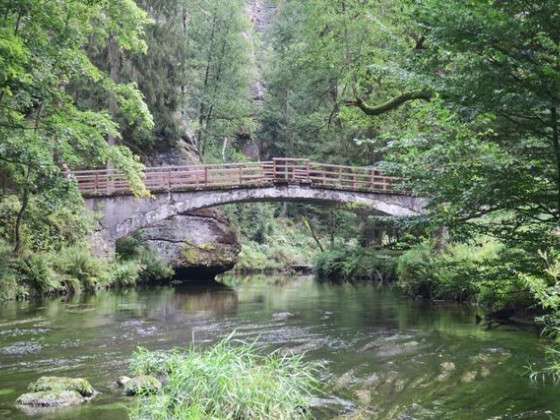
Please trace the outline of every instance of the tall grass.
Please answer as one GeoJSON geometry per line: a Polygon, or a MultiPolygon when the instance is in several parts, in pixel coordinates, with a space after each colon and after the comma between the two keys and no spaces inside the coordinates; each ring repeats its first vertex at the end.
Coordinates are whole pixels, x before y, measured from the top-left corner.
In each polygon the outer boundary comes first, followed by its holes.
{"type": "Polygon", "coordinates": [[[162,391],[158,394],[142,397],[131,411],[131,418],[136,419],[276,419],[302,419],[310,417],[309,406],[312,392],[318,388],[315,376],[318,366],[303,361],[302,356],[281,356],[278,352],[263,356],[254,345],[234,344],[229,337],[208,350],[202,351],[191,349],[185,352],[175,351],[170,353],[150,352],[140,348],[134,355],[131,367],[135,374],[153,374],[167,377],[162,391]]]}

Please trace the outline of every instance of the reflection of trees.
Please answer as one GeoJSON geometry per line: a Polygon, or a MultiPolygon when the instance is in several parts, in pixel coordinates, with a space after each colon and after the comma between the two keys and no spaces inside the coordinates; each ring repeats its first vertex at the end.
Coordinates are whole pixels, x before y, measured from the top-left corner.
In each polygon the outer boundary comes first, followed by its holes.
{"type": "Polygon", "coordinates": [[[236,287],[249,284],[267,285],[274,286],[285,286],[297,280],[302,276],[281,273],[275,274],[266,274],[262,273],[252,274],[246,274],[226,273],[219,276],[218,281],[222,284],[232,287],[236,287]]]}

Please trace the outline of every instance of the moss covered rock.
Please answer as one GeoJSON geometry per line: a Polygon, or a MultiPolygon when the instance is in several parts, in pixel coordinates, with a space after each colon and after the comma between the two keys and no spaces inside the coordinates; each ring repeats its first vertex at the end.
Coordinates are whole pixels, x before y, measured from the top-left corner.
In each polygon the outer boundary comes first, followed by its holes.
{"type": "Polygon", "coordinates": [[[78,391],[59,390],[54,391],[45,391],[25,393],[16,400],[16,404],[23,406],[41,408],[41,407],[45,408],[62,407],[81,404],[83,402],[87,400],[78,391]]]}
{"type": "Polygon", "coordinates": [[[29,391],[33,392],[52,391],[74,391],[83,397],[90,397],[94,395],[95,391],[91,384],[86,379],[80,378],[56,377],[44,376],[39,378],[36,382],[31,383],[28,387],[29,391]]]}
{"type": "Polygon", "coordinates": [[[199,275],[203,277],[212,277],[232,268],[238,260],[240,248],[235,232],[230,228],[229,223],[223,214],[213,209],[203,209],[192,213],[175,216],[142,229],[137,235],[143,243],[173,267],[177,276],[181,278],[185,278],[191,275],[199,275]]]}
{"type": "Polygon", "coordinates": [[[161,382],[154,377],[150,375],[140,375],[130,379],[124,383],[124,388],[125,394],[130,396],[137,395],[143,395],[156,393],[160,390],[162,386],[161,382]]]}

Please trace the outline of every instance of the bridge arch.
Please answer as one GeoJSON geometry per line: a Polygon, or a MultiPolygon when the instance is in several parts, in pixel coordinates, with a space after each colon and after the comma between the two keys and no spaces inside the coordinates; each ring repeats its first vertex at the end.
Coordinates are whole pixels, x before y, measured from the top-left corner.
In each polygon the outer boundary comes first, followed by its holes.
{"type": "Polygon", "coordinates": [[[383,193],[342,191],[325,189],[302,185],[281,185],[256,188],[242,188],[225,190],[209,191],[170,192],[156,195],[152,198],[140,199],[127,195],[86,198],[86,204],[89,209],[100,215],[100,226],[106,238],[113,242],[120,238],[130,235],[140,229],[179,214],[188,213],[200,209],[234,203],[255,202],[285,201],[354,204],[368,208],[378,213],[395,217],[407,217],[420,215],[425,207],[425,200],[416,197],[383,193]]]}

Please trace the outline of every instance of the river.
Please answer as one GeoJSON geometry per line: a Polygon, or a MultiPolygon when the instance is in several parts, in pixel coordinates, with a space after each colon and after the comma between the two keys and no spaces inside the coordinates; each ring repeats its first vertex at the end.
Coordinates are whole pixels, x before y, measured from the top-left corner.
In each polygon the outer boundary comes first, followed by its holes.
{"type": "Polygon", "coordinates": [[[192,344],[205,346],[235,331],[236,338],[261,343],[264,350],[305,352],[307,359],[321,361],[326,365],[322,377],[324,392],[315,403],[314,413],[318,419],[354,414],[351,418],[440,419],[547,419],[560,412],[559,386],[531,382],[526,373],[530,362],[542,367],[545,343],[533,331],[504,327],[490,329],[476,324],[473,310],[465,306],[435,305],[407,300],[391,289],[370,284],[346,285],[319,284],[310,277],[258,276],[241,277],[229,275],[221,279],[225,284],[180,286],[103,292],[93,296],[50,299],[39,302],[4,302],[0,308],[0,418],[29,418],[14,406],[14,400],[40,375],[83,376],[101,393],[93,401],[80,407],[47,414],[41,418],[64,419],[124,419],[131,400],[123,396],[112,384],[119,375],[127,374],[127,360],[138,345],[151,349],[166,349],[192,344]]]}

